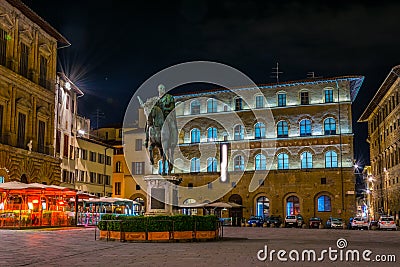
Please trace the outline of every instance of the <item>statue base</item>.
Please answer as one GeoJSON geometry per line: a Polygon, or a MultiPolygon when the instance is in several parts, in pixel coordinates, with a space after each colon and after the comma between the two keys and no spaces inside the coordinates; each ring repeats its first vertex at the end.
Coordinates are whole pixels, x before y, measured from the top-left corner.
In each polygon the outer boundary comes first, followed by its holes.
{"type": "Polygon", "coordinates": [[[174,208],[178,203],[178,194],[177,185],[181,181],[174,176],[148,175],[143,177],[147,184],[147,201],[146,206],[147,206],[145,216],[158,215],[174,215],[174,208]]]}

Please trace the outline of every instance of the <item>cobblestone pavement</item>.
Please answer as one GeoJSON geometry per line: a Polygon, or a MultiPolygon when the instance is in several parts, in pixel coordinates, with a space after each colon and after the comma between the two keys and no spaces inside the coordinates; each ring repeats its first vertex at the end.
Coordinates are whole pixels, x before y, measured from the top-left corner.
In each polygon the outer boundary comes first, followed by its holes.
{"type": "Polygon", "coordinates": [[[94,240],[94,228],[76,228],[52,230],[0,230],[0,266],[135,266],[248,266],[269,266],[273,265],[300,266],[399,266],[400,256],[400,231],[393,232],[383,231],[362,231],[315,229],[250,228],[224,227],[224,240],[209,242],[153,243],[133,243],[114,241],[94,240]],[[374,259],[375,255],[380,254],[388,255],[392,253],[396,255],[397,264],[393,262],[389,263],[365,262],[361,258],[361,262],[330,261],[327,254],[324,262],[293,262],[289,258],[288,262],[279,262],[275,253],[272,263],[269,259],[262,261],[257,260],[257,252],[268,245],[268,251],[285,249],[287,253],[294,248],[299,251],[315,249],[318,258],[322,249],[338,249],[336,243],[339,238],[344,238],[347,242],[347,249],[363,251],[368,249],[373,252],[370,258],[374,259]]]}

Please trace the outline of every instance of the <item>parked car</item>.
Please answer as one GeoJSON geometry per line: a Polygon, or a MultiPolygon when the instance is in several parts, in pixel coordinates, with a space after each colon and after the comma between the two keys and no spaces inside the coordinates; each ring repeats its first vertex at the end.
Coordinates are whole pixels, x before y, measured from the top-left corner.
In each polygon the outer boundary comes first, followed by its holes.
{"type": "Polygon", "coordinates": [[[268,217],[265,219],[265,223],[266,222],[268,227],[269,227],[273,224],[275,227],[279,227],[282,223],[282,218],[279,216],[272,216],[272,215],[268,217]]]}
{"type": "Polygon", "coordinates": [[[297,215],[288,215],[286,216],[284,221],[285,225],[285,227],[300,227],[304,224],[304,220],[302,216],[299,214],[297,215]]]}
{"type": "Polygon", "coordinates": [[[397,230],[397,227],[395,223],[394,218],[393,216],[384,216],[382,215],[379,220],[378,223],[379,227],[378,228],[380,229],[397,230]]]}
{"type": "Polygon", "coordinates": [[[298,227],[302,227],[305,222],[304,223],[304,219],[302,215],[298,214],[295,216],[297,217],[297,221],[298,227]]]}
{"type": "Polygon", "coordinates": [[[373,220],[371,221],[370,221],[369,225],[369,229],[372,229],[372,227],[375,227],[375,229],[378,229],[379,227],[378,221],[373,220]]]}
{"type": "Polygon", "coordinates": [[[342,219],[343,218],[335,218],[331,217],[327,220],[326,224],[326,228],[339,229],[343,229],[344,224],[345,225],[342,219]]]}
{"type": "Polygon", "coordinates": [[[261,227],[259,226],[263,226],[264,221],[263,217],[259,216],[251,216],[247,222],[251,225],[256,224],[256,226],[261,227]]]}
{"type": "Polygon", "coordinates": [[[322,226],[322,219],[318,217],[313,217],[309,219],[309,228],[317,228],[317,230],[320,226],[321,224],[322,226]]]}
{"type": "Polygon", "coordinates": [[[368,230],[369,228],[369,224],[367,219],[366,218],[358,217],[354,217],[351,223],[351,229],[359,229],[364,230],[362,229],[368,230]]]}

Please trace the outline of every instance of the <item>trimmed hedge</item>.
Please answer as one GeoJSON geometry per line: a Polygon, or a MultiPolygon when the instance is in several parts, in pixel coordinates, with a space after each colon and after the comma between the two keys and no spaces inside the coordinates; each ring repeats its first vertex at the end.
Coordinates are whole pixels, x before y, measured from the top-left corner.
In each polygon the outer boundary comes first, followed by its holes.
{"type": "Polygon", "coordinates": [[[180,215],[164,216],[132,216],[122,215],[105,214],[102,217],[97,226],[100,230],[120,231],[127,232],[153,232],[176,231],[216,231],[218,219],[215,215],[197,216],[180,215]]]}

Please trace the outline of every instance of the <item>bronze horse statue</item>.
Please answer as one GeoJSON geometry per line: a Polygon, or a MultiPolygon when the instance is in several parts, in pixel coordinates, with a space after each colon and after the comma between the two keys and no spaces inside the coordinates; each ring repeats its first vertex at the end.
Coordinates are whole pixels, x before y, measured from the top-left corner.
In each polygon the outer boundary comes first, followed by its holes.
{"type": "Polygon", "coordinates": [[[145,103],[138,97],[140,104],[144,108],[144,112],[147,118],[146,126],[146,130],[148,137],[148,144],[144,143],[148,148],[150,161],[151,165],[154,165],[154,148],[158,148],[159,153],[162,161],[162,165],[160,166],[162,169],[161,174],[166,175],[170,174],[173,168],[173,153],[175,148],[177,144],[177,133],[176,124],[171,120],[176,118],[173,116],[169,116],[164,120],[164,114],[161,108],[157,105],[158,97],[154,97],[147,100],[145,103]]]}

